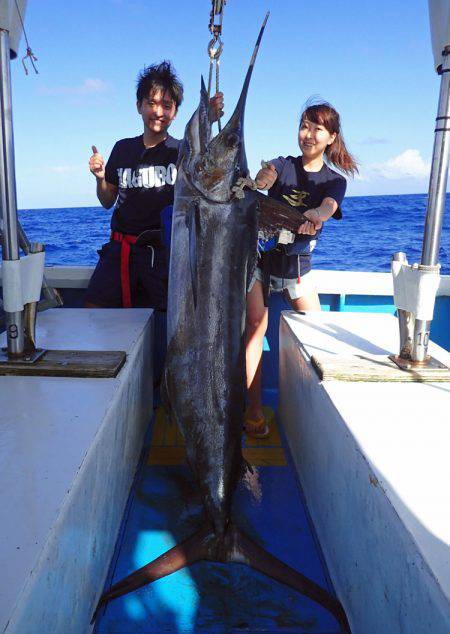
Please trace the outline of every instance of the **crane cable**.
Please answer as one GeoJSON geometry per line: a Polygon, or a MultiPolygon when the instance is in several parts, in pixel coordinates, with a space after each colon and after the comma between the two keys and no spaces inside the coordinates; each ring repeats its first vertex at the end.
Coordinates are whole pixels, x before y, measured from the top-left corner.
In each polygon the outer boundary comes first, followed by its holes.
{"type": "MultiPolygon", "coordinates": [[[[208,98],[211,98],[211,93],[213,73],[213,68],[215,64],[216,93],[219,92],[220,76],[220,57],[223,50],[223,43],[221,39],[223,20],[224,7],[226,3],[226,0],[212,0],[212,6],[210,16],[209,29],[212,35],[212,38],[209,43],[207,49],[210,60],[208,86],[208,98]]],[[[222,130],[220,118],[223,113],[219,115],[218,122],[219,132],[222,130]]]]}

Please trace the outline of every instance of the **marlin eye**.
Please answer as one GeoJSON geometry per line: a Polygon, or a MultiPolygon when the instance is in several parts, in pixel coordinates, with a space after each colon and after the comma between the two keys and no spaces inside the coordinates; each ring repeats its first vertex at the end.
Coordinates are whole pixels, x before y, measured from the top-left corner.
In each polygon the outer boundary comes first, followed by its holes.
{"type": "Polygon", "coordinates": [[[202,161],[197,161],[195,165],[195,170],[198,174],[202,174],[204,171],[204,165],[202,161]]]}
{"type": "Polygon", "coordinates": [[[239,137],[237,134],[233,133],[232,133],[228,135],[226,142],[228,148],[232,148],[237,146],[239,142],[239,137]]]}

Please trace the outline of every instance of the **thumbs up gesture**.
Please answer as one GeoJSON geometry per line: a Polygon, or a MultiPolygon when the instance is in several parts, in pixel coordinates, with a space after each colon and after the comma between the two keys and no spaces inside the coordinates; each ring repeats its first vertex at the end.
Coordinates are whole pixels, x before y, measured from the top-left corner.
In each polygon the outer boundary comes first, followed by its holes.
{"type": "Polygon", "coordinates": [[[98,180],[103,180],[105,177],[105,163],[103,157],[99,154],[97,149],[95,145],[92,145],[92,151],[93,153],[89,161],[89,168],[91,172],[96,178],[98,180]]]}
{"type": "Polygon", "coordinates": [[[265,190],[270,189],[273,185],[277,179],[278,175],[276,169],[274,165],[268,162],[262,161],[262,169],[260,169],[255,178],[257,185],[258,189],[265,190]]]}

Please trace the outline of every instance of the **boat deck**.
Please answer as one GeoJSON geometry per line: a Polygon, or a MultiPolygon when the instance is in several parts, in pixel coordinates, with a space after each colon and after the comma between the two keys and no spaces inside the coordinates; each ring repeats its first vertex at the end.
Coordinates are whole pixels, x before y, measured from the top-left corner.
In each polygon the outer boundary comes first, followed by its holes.
{"type": "MultiPolygon", "coordinates": [[[[243,565],[201,562],[110,603],[97,623],[96,634],[139,632],[284,632],[333,634],[341,631],[333,616],[317,604],[296,592],[243,565]]],[[[111,575],[114,583],[150,561],[197,530],[202,523],[202,510],[190,470],[185,463],[183,442],[178,430],[167,421],[162,410],[158,410],[150,431],[150,441],[145,453],[142,467],[134,487],[111,575]]],[[[243,439],[243,454],[255,468],[255,477],[248,487],[242,484],[235,495],[234,516],[239,526],[271,552],[332,592],[316,542],[310,527],[296,473],[281,432],[275,423],[269,438],[262,440],[243,439]]],[[[275,407],[275,392],[270,392],[267,401],[275,407]]]]}
{"type": "Polygon", "coordinates": [[[119,310],[73,309],[52,309],[39,316],[38,339],[43,347],[51,349],[122,350],[127,353],[127,361],[116,378],[85,378],[45,376],[0,376],[1,428],[0,453],[0,568],[2,572],[0,591],[0,631],[10,634],[79,633],[89,631],[89,619],[106,576],[152,410],[153,371],[150,354],[153,336],[153,313],[147,309],[119,310]]]}

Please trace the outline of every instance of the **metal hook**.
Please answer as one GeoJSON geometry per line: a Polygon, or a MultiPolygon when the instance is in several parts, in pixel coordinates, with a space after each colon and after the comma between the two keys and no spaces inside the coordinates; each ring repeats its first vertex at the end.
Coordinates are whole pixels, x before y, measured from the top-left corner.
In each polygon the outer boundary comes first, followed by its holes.
{"type": "Polygon", "coordinates": [[[34,54],[33,53],[30,47],[27,47],[26,51],[26,55],[22,58],[22,62],[25,72],[26,75],[28,75],[28,69],[26,65],[25,61],[28,57],[34,70],[37,75],[38,71],[36,67],[35,62],[38,61],[34,54]]]}
{"type": "Polygon", "coordinates": [[[212,38],[209,43],[207,49],[209,56],[211,60],[218,60],[223,50],[223,43],[220,36],[212,38]]]}

